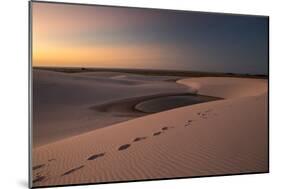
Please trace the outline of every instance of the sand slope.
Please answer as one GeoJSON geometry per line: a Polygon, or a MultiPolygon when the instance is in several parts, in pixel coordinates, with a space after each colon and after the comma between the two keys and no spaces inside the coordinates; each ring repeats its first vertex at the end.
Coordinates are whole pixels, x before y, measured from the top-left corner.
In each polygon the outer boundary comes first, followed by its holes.
{"type": "Polygon", "coordinates": [[[110,112],[105,112],[97,111],[94,107],[114,102],[147,96],[170,93],[184,93],[189,92],[189,88],[183,86],[174,82],[166,81],[175,78],[170,76],[147,76],[114,72],[65,73],[52,71],[40,70],[35,69],[33,73],[33,146],[35,147],[59,140],[68,137],[83,133],[115,123],[134,118],[126,112],[120,112],[116,115],[110,112]]]}
{"type": "Polygon", "coordinates": [[[202,78],[198,78],[184,79],[177,81],[177,83],[183,84],[189,87],[190,87],[199,94],[212,96],[230,99],[231,98],[235,98],[251,96],[256,96],[267,92],[268,90],[267,84],[267,80],[261,79],[238,78],[212,77],[206,77],[202,78]]]}
{"type": "Polygon", "coordinates": [[[222,97],[226,99],[183,107],[142,117],[79,135],[33,149],[33,174],[34,186],[103,182],[178,177],[239,173],[260,172],[268,172],[267,115],[267,81],[255,79],[225,78],[197,78],[182,80],[178,83],[191,87],[200,94],[222,97]]]}

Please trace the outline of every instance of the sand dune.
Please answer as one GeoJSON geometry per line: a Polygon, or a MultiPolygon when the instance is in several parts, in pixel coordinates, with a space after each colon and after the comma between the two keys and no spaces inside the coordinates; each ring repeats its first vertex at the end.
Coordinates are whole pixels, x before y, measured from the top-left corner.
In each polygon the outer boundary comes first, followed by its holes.
{"type": "Polygon", "coordinates": [[[86,132],[109,125],[131,119],[137,116],[126,113],[113,114],[112,112],[103,112],[97,111],[93,107],[120,101],[159,95],[185,93],[190,92],[189,88],[177,83],[165,81],[171,79],[175,79],[175,77],[169,76],[150,76],[150,77],[134,74],[126,74],[124,78],[124,73],[104,72],[76,73],[66,73],[34,69],[33,74],[33,146],[36,147],[68,137],[86,132]],[[121,78],[117,76],[122,76],[121,78]]]}
{"type": "Polygon", "coordinates": [[[183,84],[189,87],[190,87],[199,94],[224,98],[234,98],[252,96],[256,96],[267,92],[268,90],[267,84],[267,80],[263,79],[259,79],[239,78],[240,79],[234,78],[211,77],[205,77],[203,78],[198,78],[184,79],[177,81],[178,83],[183,84]]]}
{"type": "Polygon", "coordinates": [[[183,107],[134,119],[51,143],[33,149],[33,186],[58,185],[68,184],[105,182],[180,177],[257,172],[267,172],[268,168],[267,107],[267,80],[234,78],[193,78],[178,81],[181,85],[185,85],[200,94],[225,98],[223,100],[215,101],[183,107]]]}

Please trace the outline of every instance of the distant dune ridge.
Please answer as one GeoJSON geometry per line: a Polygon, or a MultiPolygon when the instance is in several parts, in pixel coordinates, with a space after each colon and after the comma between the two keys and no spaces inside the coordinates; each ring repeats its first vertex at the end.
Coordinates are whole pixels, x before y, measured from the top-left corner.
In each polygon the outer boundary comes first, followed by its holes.
{"type": "Polygon", "coordinates": [[[66,73],[34,69],[33,74],[33,126],[33,146],[36,147],[68,137],[83,133],[115,123],[134,118],[137,114],[128,114],[128,112],[106,112],[96,111],[107,103],[109,107],[112,102],[133,99],[139,97],[168,94],[186,93],[190,92],[190,89],[174,82],[167,81],[165,80],[176,79],[179,77],[169,76],[145,76],[133,74],[127,74],[115,72],[106,72],[74,73],[68,74],[66,73]]]}
{"type": "Polygon", "coordinates": [[[167,82],[168,77],[143,77],[131,74],[109,73],[96,75],[96,73],[68,74],[35,70],[34,90],[41,94],[34,94],[35,105],[34,109],[42,111],[55,111],[50,115],[46,113],[34,120],[35,124],[43,124],[39,121],[47,123],[42,127],[52,127],[51,123],[47,120],[57,120],[51,132],[62,132],[68,128],[64,125],[67,119],[75,120],[82,114],[86,116],[75,121],[69,127],[77,130],[77,124],[85,125],[90,129],[80,128],[84,131],[75,131],[66,138],[60,135],[50,143],[45,141],[45,145],[40,145],[32,149],[33,186],[59,185],[85,183],[92,183],[178,177],[185,177],[242,173],[259,172],[268,172],[268,122],[267,108],[268,88],[266,79],[256,79],[217,77],[207,77],[182,79],[176,82],[167,82]],[[219,97],[225,99],[187,106],[140,117],[118,123],[105,127],[90,131],[93,127],[85,123],[97,124],[94,120],[95,113],[86,108],[84,112],[82,107],[87,107],[106,102],[113,99],[117,100],[144,95],[153,95],[163,93],[176,93],[194,92],[209,96],[219,97]],[[50,109],[48,99],[49,95],[57,95],[54,99],[61,103],[67,104],[71,102],[73,106],[81,108],[75,112],[69,109],[50,109]],[[57,94],[50,94],[48,90],[44,91],[45,87],[50,86],[57,94]],[[79,106],[72,101],[79,99],[79,106]],[[83,90],[88,92],[82,94],[78,92],[83,90]],[[110,92],[116,87],[114,94],[110,92]],[[59,115],[65,111],[67,115],[59,115]],[[135,87],[129,86],[133,82],[135,87]]]}

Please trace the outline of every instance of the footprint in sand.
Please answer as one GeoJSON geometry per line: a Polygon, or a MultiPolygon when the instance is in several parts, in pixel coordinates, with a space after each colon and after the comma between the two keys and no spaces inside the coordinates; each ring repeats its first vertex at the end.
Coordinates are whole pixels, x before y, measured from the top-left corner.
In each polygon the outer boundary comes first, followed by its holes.
{"type": "Polygon", "coordinates": [[[43,181],[46,177],[41,175],[37,175],[35,179],[34,178],[33,183],[35,183],[43,181]]]}
{"type": "Polygon", "coordinates": [[[161,134],[163,132],[159,131],[161,132],[157,132],[153,133],[153,136],[157,136],[161,134]]]}
{"type": "Polygon", "coordinates": [[[53,158],[54,159],[49,159],[48,162],[51,162],[57,160],[53,158]]]}
{"type": "Polygon", "coordinates": [[[169,129],[168,127],[163,127],[162,130],[165,131],[169,129]]]}
{"type": "Polygon", "coordinates": [[[144,140],[148,137],[138,137],[134,139],[133,142],[137,142],[143,140],[144,140]]]}
{"type": "Polygon", "coordinates": [[[187,124],[191,124],[193,121],[194,120],[189,120],[188,119],[187,124]]]}
{"type": "Polygon", "coordinates": [[[206,110],[202,112],[198,112],[197,115],[199,115],[199,117],[203,119],[207,119],[209,117],[207,117],[209,112],[213,111],[211,109],[207,109],[209,110],[206,110]]]}
{"type": "Polygon", "coordinates": [[[131,146],[131,144],[123,144],[125,145],[121,145],[118,149],[120,151],[125,150],[131,146]]]}
{"type": "Polygon", "coordinates": [[[37,165],[32,168],[32,170],[36,170],[41,168],[45,166],[45,164],[39,164],[41,165],[37,165]]]}
{"type": "Polygon", "coordinates": [[[74,168],[62,174],[61,176],[64,176],[72,173],[78,170],[83,168],[84,166],[85,165],[81,165],[81,166],[74,168]]]}
{"type": "Polygon", "coordinates": [[[184,126],[186,127],[191,125],[189,124],[191,124],[193,120],[188,120],[186,124],[184,126]]]}
{"type": "Polygon", "coordinates": [[[168,126],[170,127],[166,126],[164,127],[162,127],[161,130],[164,131],[175,128],[174,126],[168,126]]]}
{"type": "Polygon", "coordinates": [[[91,156],[86,160],[94,160],[105,155],[105,153],[100,153],[98,154],[96,154],[91,156]]]}

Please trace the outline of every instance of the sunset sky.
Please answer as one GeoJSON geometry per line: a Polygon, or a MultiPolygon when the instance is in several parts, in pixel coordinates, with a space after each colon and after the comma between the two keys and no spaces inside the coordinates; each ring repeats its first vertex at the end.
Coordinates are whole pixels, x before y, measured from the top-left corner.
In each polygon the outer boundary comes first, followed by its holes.
{"type": "Polygon", "coordinates": [[[244,73],[261,74],[267,74],[268,56],[268,17],[240,16],[191,12],[128,8],[63,4],[32,2],[33,66],[83,67],[124,68],[167,69],[244,73]]]}

